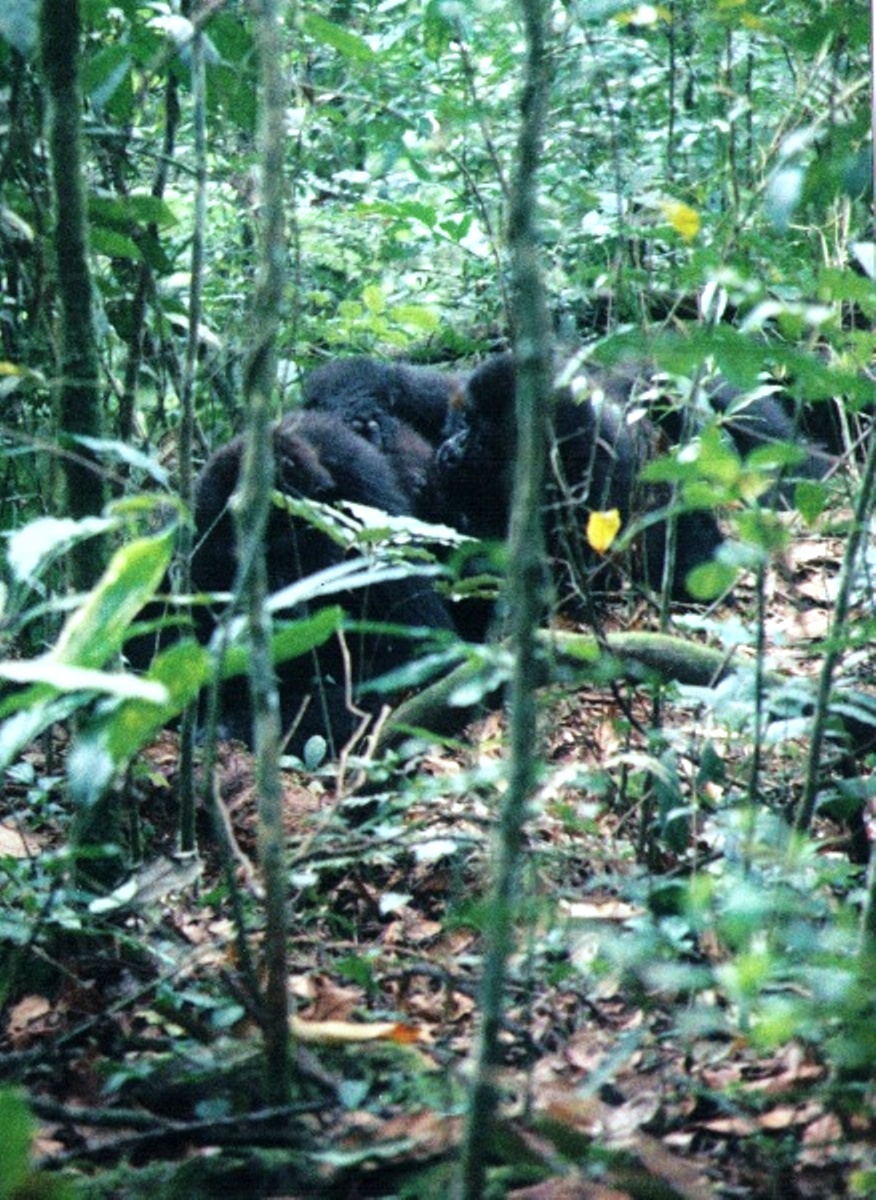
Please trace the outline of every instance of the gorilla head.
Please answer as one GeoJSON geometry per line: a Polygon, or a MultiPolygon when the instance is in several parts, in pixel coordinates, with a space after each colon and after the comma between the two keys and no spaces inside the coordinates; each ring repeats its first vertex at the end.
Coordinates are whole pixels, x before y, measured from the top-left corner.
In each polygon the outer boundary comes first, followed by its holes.
{"type": "MultiPolygon", "coordinates": [[[[545,516],[550,553],[563,572],[574,574],[579,590],[608,582],[604,561],[590,549],[584,536],[588,512],[618,509],[623,527],[642,514],[661,507],[670,499],[666,491],[638,484],[638,473],[653,451],[654,429],[646,419],[628,423],[622,402],[628,387],[624,380],[598,370],[592,374],[590,394],[577,402],[567,390],[559,392],[552,410],[552,448],[545,516]]],[[[475,537],[492,539],[506,536],[510,514],[513,464],[516,451],[515,368],[511,354],[490,358],[473,373],[448,424],[448,436],[436,454],[436,474],[449,507],[447,519],[475,537]]],[[[694,566],[709,560],[722,539],[711,513],[680,513],[672,592],[683,597],[685,577],[694,566]]],[[[645,525],[633,566],[635,577],[658,588],[662,582],[666,532],[665,520],[657,519],[645,525]]]]}
{"type": "Polygon", "coordinates": [[[433,451],[443,436],[450,400],[460,385],[458,378],[431,369],[378,361],[365,357],[354,357],[329,362],[306,376],[303,383],[303,401],[306,409],[335,414],[351,429],[384,453],[394,473],[398,485],[408,498],[412,512],[424,519],[441,520],[441,515],[430,486],[433,451]]]}
{"type": "Polygon", "coordinates": [[[429,368],[379,361],[362,356],[330,361],[307,375],[303,383],[304,407],[336,412],[362,436],[372,440],[371,433],[384,437],[383,418],[390,415],[409,424],[433,446],[442,438],[450,399],[459,386],[458,377],[429,368]]]}

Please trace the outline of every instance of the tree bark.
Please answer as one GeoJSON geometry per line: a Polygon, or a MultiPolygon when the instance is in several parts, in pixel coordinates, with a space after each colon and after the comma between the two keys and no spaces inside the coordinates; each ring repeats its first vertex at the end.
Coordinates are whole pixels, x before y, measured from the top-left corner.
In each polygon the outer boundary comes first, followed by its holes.
{"type": "MultiPolygon", "coordinates": [[[[81,115],[83,103],[79,76],[81,29],[79,0],[43,0],[40,17],[41,61],[49,99],[48,128],[54,213],[54,249],[60,309],[60,363],[59,440],[64,451],[65,509],[74,519],[101,513],[106,498],[103,478],[91,452],[76,442],[77,436],[100,438],[102,430],[98,351],[93,315],[93,292],[88,257],[86,200],[81,141],[81,115]]],[[[71,553],[71,581],[78,590],[88,590],[99,576],[106,562],[107,549],[100,539],[91,539],[74,547],[71,553]]]]}
{"type": "Polygon", "coordinates": [[[253,305],[249,352],[245,371],[246,443],[237,516],[240,563],[239,592],[247,616],[250,656],[250,687],[259,808],[259,845],[266,900],[265,960],[266,980],[263,1020],[268,1095],[273,1103],[284,1103],[289,1091],[291,1054],[288,1018],[286,931],[287,882],[282,821],[282,791],[279,771],[280,739],[279,706],[271,652],[271,619],[265,605],[267,589],[264,537],[270,509],[274,474],[270,404],[276,377],[275,343],[283,295],[285,250],[284,201],[285,97],[276,36],[284,6],[281,0],[255,0],[256,37],[259,60],[261,106],[261,230],[260,265],[253,305]]]}
{"type": "Polygon", "coordinates": [[[509,536],[509,560],[515,565],[508,582],[512,622],[511,645],[514,665],[510,685],[509,780],[500,811],[493,883],[488,903],[480,1000],[480,1025],[461,1170],[461,1193],[465,1200],[476,1200],[484,1194],[487,1160],[498,1099],[497,1076],[501,1061],[500,1034],[508,956],[512,953],[519,909],[522,847],[527,805],[535,786],[538,743],[536,693],[541,668],[538,633],[546,602],[546,561],[542,515],[551,381],[550,327],[539,257],[536,180],[549,89],[545,6],[541,0],[524,0],[522,5],[527,41],[527,60],[515,175],[510,202],[509,239],[512,263],[513,305],[512,317],[517,367],[517,440],[513,502],[509,536]]]}

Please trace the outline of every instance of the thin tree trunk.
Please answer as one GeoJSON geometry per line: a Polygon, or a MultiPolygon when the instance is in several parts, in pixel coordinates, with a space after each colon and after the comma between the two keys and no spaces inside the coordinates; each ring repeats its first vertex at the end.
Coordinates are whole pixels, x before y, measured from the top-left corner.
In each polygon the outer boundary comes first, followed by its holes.
{"type": "Polygon", "coordinates": [[[494,879],[489,902],[480,1001],[480,1023],[475,1074],[470,1099],[461,1175],[461,1195],[467,1200],[482,1198],[498,1097],[497,1074],[501,1062],[500,1033],[508,956],[512,953],[519,910],[522,849],[527,805],[535,785],[538,740],[536,691],[540,672],[537,633],[545,607],[546,583],[542,505],[551,385],[549,321],[540,266],[536,214],[536,178],[549,86],[545,41],[546,14],[544,0],[522,0],[527,40],[527,63],[516,171],[511,196],[509,239],[512,258],[513,308],[517,370],[517,442],[509,559],[515,565],[509,579],[514,669],[510,686],[509,783],[500,812],[494,879]]]}
{"type": "MultiPolygon", "coordinates": [[[[180,495],[191,512],[194,507],[192,459],[195,421],[194,396],[197,373],[207,207],[207,141],[206,78],[204,55],[204,36],[199,25],[195,29],[191,50],[191,71],[195,166],[195,204],[192,237],[188,324],[185,366],[181,391],[181,417],[178,440],[179,480],[180,495]]],[[[196,707],[192,704],[184,713],[181,725],[180,758],[180,849],[186,853],[195,849],[195,807],[194,752],[196,725],[196,707]]],[[[179,536],[180,592],[191,594],[192,529],[182,522],[179,536]]]]}
{"type": "Polygon", "coordinates": [[[247,411],[246,442],[238,515],[241,599],[248,618],[251,690],[259,809],[259,844],[266,899],[265,957],[267,979],[263,1021],[269,1098],[281,1104],[288,1094],[291,1056],[288,1017],[286,949],[286,914],[287,884],[282,822],[282,794],[279,771],[280,737],[279,705],[271,655],[271,620],[264,603],[267,589],[264,538],[270,507],[274,473],[270,405],[276,377],[275,341],[283,295],[285,249],[284,230],[284,186],[285,100],[277,34],[284,5],[281,0],[254,0],[257,24],[262,120],[260,147],[262,173],[260,266],[253,306],[251,340],[244,381],[247,411]]]}
{"type": "MultiPolygon", "coordinates": [[[[48,130],[55,223],[54,246],[60,308],[60,361],[62,378],[59,407],[59,436],[64,453],[65,509],[74,519],[101,513],[106,498],[103,477],[88,450],[74,441],[77,435],[100,438],[102,430],[99,384],[99,360],[93,315],[92,286],[88,260],[86,204],[81,141],[82,94],[79,77],[81,25],[79,0],[43,0],[40,17],[41,61],[49,99],[48,130]]],[[[71,581],[78,590],[87,590],[101,574],[107,556],[103,542],[91,538],[71,551],[71,581]]]]}

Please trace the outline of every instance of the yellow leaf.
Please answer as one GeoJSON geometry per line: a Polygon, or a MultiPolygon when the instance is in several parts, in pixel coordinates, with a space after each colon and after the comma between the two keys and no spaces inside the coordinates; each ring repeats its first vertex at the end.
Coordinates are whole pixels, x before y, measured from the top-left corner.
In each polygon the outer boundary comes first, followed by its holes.
{"type": "Polygon", "coordinates": [[[666,201],[661,206],[665,216],[673,228],[686,240],[690,241],[696,236],[700,228],[700,220],[698,212],[689,206],[678,201],[666,201]]]}
{"type": "Polygon", "coordinates": [[[621,519],[618,509],[614,509],[606,511],[594,511],[589,514],[586,530],[586,538],[591,548],[601,554],[605,554],[613,542],[621,526],[621,519]]]}
{"type": "Polygon", "coordinates": [[[656,25],[658,21],[671,22],[671,11],[666,7],[644,3],[640,3],[633,9],[618,13],[614,18],[620,26],[650,27],[656,25]]]}
{"type": "Polygon", "coordinates": [[[404,1044],[419,1040],[420,1035],[414,1027],[400,1022],[378,1022],[365,1024],[338,1020],[320,1021],[305,1021],[293,1015],[290,1019],[290,1027],[294,1036],[303,1042],[330,1045],[347,1044],[378,1040],[383,1040],[404,1044]]]}

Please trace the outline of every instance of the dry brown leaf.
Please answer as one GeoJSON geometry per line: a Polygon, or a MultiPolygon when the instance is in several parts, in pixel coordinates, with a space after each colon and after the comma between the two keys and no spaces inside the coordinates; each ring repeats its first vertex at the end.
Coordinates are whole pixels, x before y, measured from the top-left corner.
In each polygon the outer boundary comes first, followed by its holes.
{"type": "Polygon", "coordinates": [[[828,1165],[833,1161],[837,1146],[843,1145],[846,1139],[839,1119],[833,1114],[825,1114],[810,1123],[803,1132],[802,1138],[803,1148],[800,1154],[800,1161],[812,1166],[828,1165]]]}
{"type": "Polygon", "coordinates": [[[604,1124],[606,1136],[613,1145],[638,1145],[638,1134],[642,1126],[652,1120],[660,1109],[660,1096],[654,1089],[645,1090],[616,1107],[609,1107],[604,1124]]]}
{"type": "Polygon", "coordinates": [[[0,824],[0,856],[15,858],[27,858],[36,853],[39,848],[36,842],[29,850],[28,842],[18,830],[6,824],[0,824]]]}
{"type": "Polygon", "coordinates": [[[668,1184],[673,1193],[686,1200],[704,1200],[714,1195],[712,1187],[706,1180],[699,1166],[682,1158],[676,1153],[665,1146],[656,1138],[640,1134],[630,1148],[652,1177],[668,1184]]]}
{"type": "Polygon", "coordinates": [[[771,1132],[782,1131],[805,1124],[810,1121],[821,1112],[821,1106],[814,1104],[810,1104],[805,1106],[785,1105],[778,1106],[762,1114],[758,1119],[758,1125],[763,1129],[771,1132]]]}
{"type": "MultiPolygon", "coordinates": [[[[311,1002],[306,1009],[298,1013],[298,1018],[309,1023],[344,1022],[363,1004],[365,997],[361,987],[342,986],[333,981],[330,976],[320,973],[314,973],[307,979],[306,994],[311,1002]]],[[[304,995],[300,988],[294,988],[295,994],[304,995]]]]}
{"type": "Polygon", "coordinates": [[[635,917],[645,916],[646,910],[640,906],[621,901],[612,897],[599,901],[578,901],[572,902],[561,900],[559,906],[559,911],[571,919],[580,920],[609,921],[622,922],[635,917]]]}
{"type": "Polygon", "coordinates": [[[11,1045],[16,1049],[20,1049],[38,1037],[44,1036],[49,1022],[45,1020],[53,1013],[53,1005],[42,995],[31,995],[25,997],[10,1008],[6,1024],[6,1033],[11,1045]]]}
{"type": "MultiPolygon", "coordinates": [[[[362,1122],[361,1130],[354,1133],[352,1137],[343,1139],[341,1144],[348,1148],[364,1141],[370,1146],[378,1146],[397,1142],[403,1144],[397,1156],[398,1161],[413,1162],[446,1155],[461,1144],[464,1126],[462,1117],[450,1117],[430,1111],[421,1111],[395,1116],[382,1123],[367,1119],[362,1122]]],[[[393,1160],[383,1152],[379,1161],[384,1164],[393,1160]]]]}
{"type": "Polygon", "coordinates": [[[757,1132],[757,1124],[753,1119],[745,1117],[723,1117],[700,1123],[699,1127],[720,1135],[744,1137],[751,1136],[757,1132]]]}
{"type": "Polygon", "coordinates": [[[711,1194],[698,1167],[686,1161],[655,1138],[641,1131],[642,1123],[651,1119],[659,1108],[660,1101],[656,1093],[643,1093],[626,1104],[616,1107],[607,1104],[595,1097],[582,1098],[570,1089],[567,1094],[558,1089],[547,1104],[546,1111],[552,1119],[579,1132],[611,1140],[615,1145],[621,1145],[633,1155],[649,1175],[668,1184],[674,1193],[688,1200],[702,1200],[711,1194]]]}

